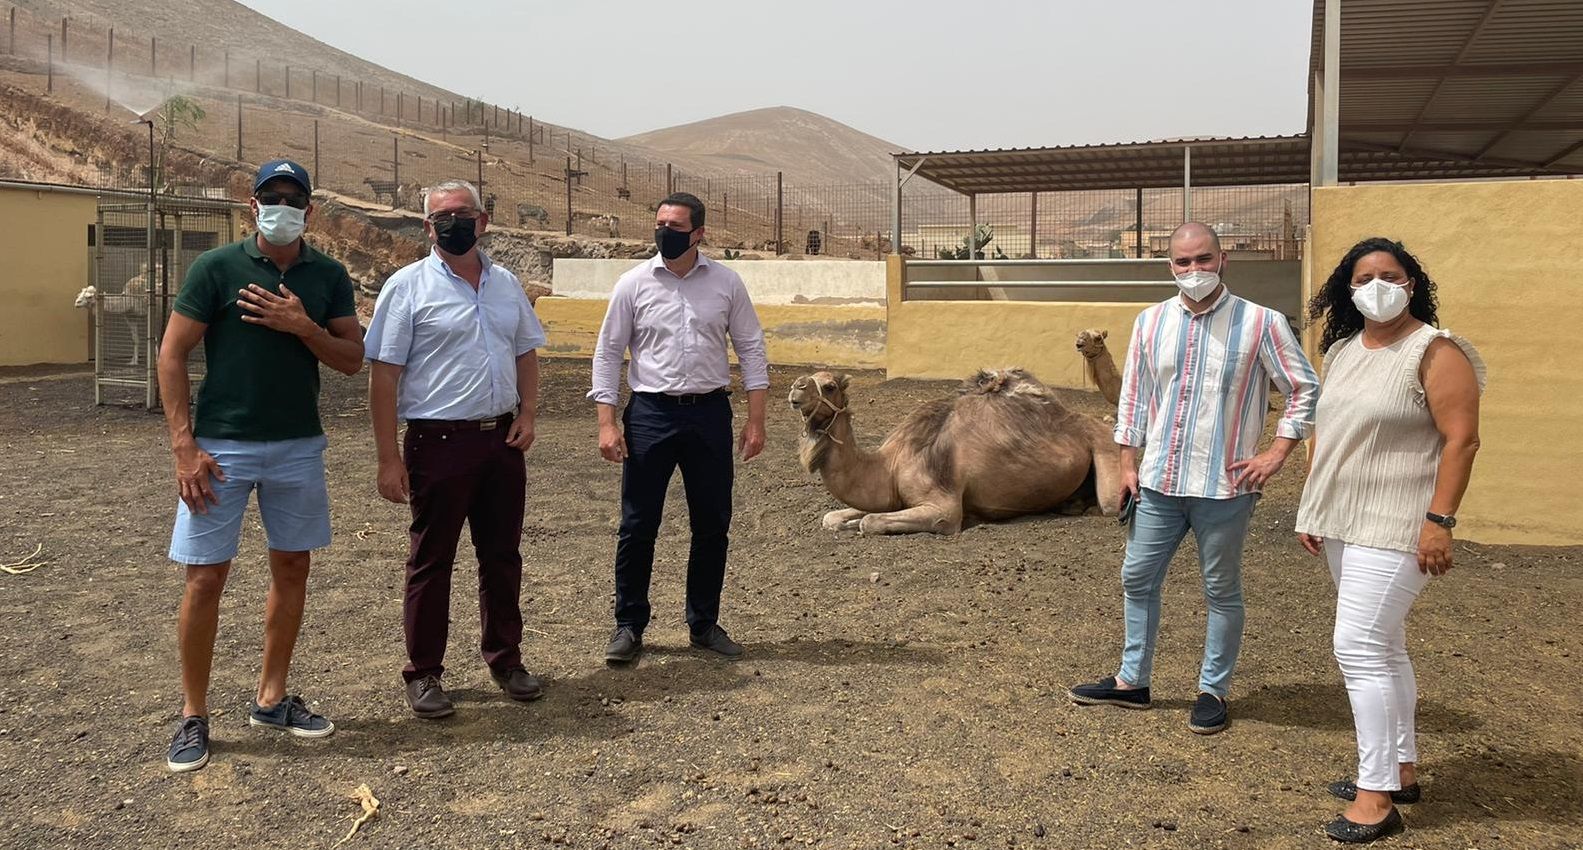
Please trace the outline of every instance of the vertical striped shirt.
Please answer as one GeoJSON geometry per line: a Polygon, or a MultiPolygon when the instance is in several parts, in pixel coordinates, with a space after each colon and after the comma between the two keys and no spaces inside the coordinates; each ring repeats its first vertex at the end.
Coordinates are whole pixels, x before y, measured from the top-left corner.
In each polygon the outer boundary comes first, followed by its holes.
{"type": "Polygon", "coordinates": [[[1255,455],[1264,430],[1270,381],[1288,398],[1276,430],[1278,437],[1305,439],[1312,429],[1319,388],[1317,376],[1282,314],[1224,291],[1214,304],[1201,314],[1193,314],[1179,296],[1146,308],[1135,321],[1126,361],[1114,435],[1119,444],[1145,448],[1138,476],[1141,486],[1169,496],[1227,499],[1258,488],[1235,488],[1228,466],[1255,455]]]}

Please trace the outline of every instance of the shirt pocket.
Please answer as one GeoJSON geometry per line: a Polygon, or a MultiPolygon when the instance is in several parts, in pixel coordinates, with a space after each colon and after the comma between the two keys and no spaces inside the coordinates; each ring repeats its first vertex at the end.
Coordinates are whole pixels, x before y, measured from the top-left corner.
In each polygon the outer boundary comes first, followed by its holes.
{"type": "Polygon", "coordinates": [[[1203,370],[1202,381],[1203,386],[1216,389],[1226,389],[1237,385],[1238,378],[1257,357],[1257,339],[1245,333],[1216,332],[1212,331],[1204,335],[1202,355],[1200,361],[1203,370]]]}

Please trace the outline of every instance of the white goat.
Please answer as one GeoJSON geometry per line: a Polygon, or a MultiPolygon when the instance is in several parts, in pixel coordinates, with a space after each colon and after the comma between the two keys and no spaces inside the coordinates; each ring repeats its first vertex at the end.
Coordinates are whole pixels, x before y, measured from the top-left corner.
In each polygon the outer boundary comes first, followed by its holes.
{"type": "MultiPolygon", "coordinates": [[[[149,287],[147,274],[146,270],[128,280],[122,293],[103,295],[102,315],[107,322],[112,315],[122,320],[127,328],[132,342],[132,347],[129,365],[135,366],[140,364],[142,352],[145,347],[149,287]]],[[[78,293],[74,302],[74,307],[90,309],[98,294],[98,289],[90,284],[78,293]]]]}

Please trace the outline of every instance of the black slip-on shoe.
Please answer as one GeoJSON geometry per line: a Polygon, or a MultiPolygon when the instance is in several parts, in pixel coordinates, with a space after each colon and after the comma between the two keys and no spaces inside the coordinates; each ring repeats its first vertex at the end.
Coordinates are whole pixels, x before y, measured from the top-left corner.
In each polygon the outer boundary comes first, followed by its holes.
{"type": "Polygon", "coordinates": [[[629,627],[622,626],[616,629],[613,633],[605,651],[605,659],[608,664],[628,664],[636,660],[642,649],[642,636],[629,627]]]}
{"type": "MultiPolygon", "coordinates": [[[[1349,778],[1330,783],[1327,787],[1327,791],[1333,796],[1346,801],[1352,801],[1356,799],[1358,790],[1354,780],[1349,778]]],[[[1420,801],[1422,794],[1420,785],[1416,782],[1397,790],[1390,791],[1390,797],[1393,803],[1400,804],[1412,804],[1420,801]]]]}
{"type": "Polygon", "coordinates": [[[738,659],[743,655],[744,649],[742,645],[731,639],[726,631],[718,625],[714,625],[706,632],[700,635],[691,635],[690,644],[693,648],[702,649],[716,653],[728,659],[738,659]]]}
{"type": "Polygon", "coordinates": [[[1196,734],[1207,735],[1214,734],[1224,729],[1229,724],[1229,714],[1226,700],[1207,693],[1200,693],[1190,714],[1189,729],[1196,734]]]}
{"type": "Polygon", "coordinates": [[[1377,824],[1360,824],[1349,820],[1343,816],[1338,817],[1325,827],[1326,835],[1339,842],[1353,844],[1369,843],[1382,838],[1401,833],[1406,829],[1399,812],[1393,806],[1388,815],[1377,824]]]}
{"type": "Polygon", "coordinates": [[[1151,707],[1150,689],[1146,687],[1130,689],[1118,689],[1115,677],[1108,677],[1097,682],[1076,685],[1069,689],[1068,696],[1073,702],[1083,705],[1112,705],[1132,709],[1147,709],[1151,707]]]}

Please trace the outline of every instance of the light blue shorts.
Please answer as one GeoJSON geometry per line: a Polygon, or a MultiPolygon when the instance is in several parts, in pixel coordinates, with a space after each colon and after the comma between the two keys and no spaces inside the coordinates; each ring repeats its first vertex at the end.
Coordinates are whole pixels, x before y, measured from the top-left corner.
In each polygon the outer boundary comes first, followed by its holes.
{"type": "Polygon", "coordinates": [[[251,441],[197,438],[197,445],[215,459],[227,479],[210,481],[219,502],[209,504],[207,513],[195,514],[179,499],[169,558],[184,565],[218,564],[232,560],[238,552],[244,513],[251,491],[257,489],[259,510],[270,550],[300,552],[327,546],[331,540],[329,505],[323,457],[328,438],[322,435],[281,441],[251,441]]]}

